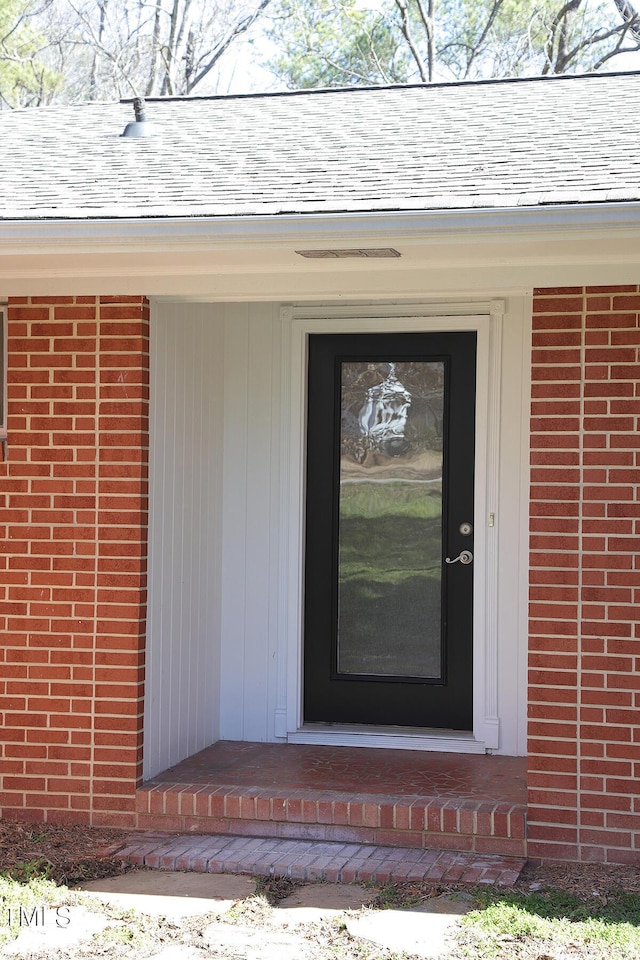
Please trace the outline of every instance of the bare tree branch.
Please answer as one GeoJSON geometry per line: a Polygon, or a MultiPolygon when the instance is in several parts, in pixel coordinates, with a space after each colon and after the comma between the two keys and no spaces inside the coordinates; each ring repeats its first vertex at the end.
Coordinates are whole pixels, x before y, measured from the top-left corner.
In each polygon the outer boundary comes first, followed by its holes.
{"type": "Polygon", "coordinates": [[[435,33],[434,10],[434,0],[428,0],[428,7],[425,9],[423,0],[416,0],[418,11],[425,31],[427,42],[427,55],[428,77],[429,82],[432,82],[435,68],[435,33]]]}
{"type": "Polygon", "coordinates": [[[428,69],[420,53],[413,37],[408,15],[406,0],[395,0],[396,6],[400,13],[401,19],[401,29],[423,82],[429,82],[430,78],[428,69]]]}
{"type": "Polygon", "coordinates": [[[158,69],[160,41],[160,34],[162,7],[162,0],[156,0],[154,12],[152,40],[152,54],[150,68],[145,91],[145,96],[149,97],[152,93],[156,84],[158,69]]]}
{"type": "MultiPolygon", "coordinates": [[[[89,86],[90,99],[95,99],[97,94],[97,73],[98,51],[94,50],[92,59],[91,72],[89,86]]],[[[98,0],[98,5],[100,13],[100,17],[98,31],[98,38],[101,44],[104,34],[106,15],[106,11],[108,0],[98,0]]]]}
{"type": "Polygon", "coordinates": [[[615,5],[624,21],[628,26],[634,38],[640,41],[640,18],[637,12],[629,0],[614,0],[615,5]]]}
{"type": "Polygon", "coordinates": [[[546,57],[546,62],[542,72],[543,74],[563,72],[555,68],[561,63],[563,46],[566,41],[567,17],[579,9],[583,0],[568,0],[561,8],[552,21],[550,35],[545,49],[546,57]]]}
{"type": "Polygon", "coordinates": [[[258,18],[269,5],[272,0],[262,0],[256,10],[234,25],[227,35],[217,46],[213,53],[201,68],[195,78],[190,84],[186,92],[191,93],[200,82],[207,76],[223,54],[237,37],[245,33],[255,22],[258,18]]]}
{"type": "MultiPolygon", "coordinates": [[[[572,64],[572,63],[582,51],[587,50],[591,47],[613,37],[617,37],[616,45],[608,58],[622,51],[618,49],[630,31],[630,24],[622,24],[605,31],[597,31],[584,38],[565,54],[565,69],[572,64]]],[[[639,39],[639,44],[631,49],[631,52],[639,49],[640,43],[639,39]]]]}
{"type": "Polygon", "coordinates": [[[474,46],[467,61],[467,66],[465,72],[465,78],[469,76],[469,73],[474,61],[483,49],[489,33],[493,26],[503,4],[504,0],[494,0],[490,11],[481,34],[474,46]]]}
{"type": "Polygon", "coordinates": [[[597,71],[609,60],[619,54],[630,53],[637,53],[639,49],[638,45],[631,47],[625,47],[621,46],[602,56],[593,66],[593,72],[597,71]]]}
{"type": "Polygon", "coordinates": [[[358,83],[366,85],[370,79],[367,75],[357,72],[351,68],[347,68],[337,62],[332,58],[327,56],[322,58],[325,63],[341,74],[345,79],[349,78],[358,83]]]}
{"type": "Polygon", "coordinates": [[[372,32],[368,34],[368,44],[369,54],[372,60],[375,64],[385,84],[389,84],[393,82],[386,70],[379,57],[375,45],[373,33],[372,32]]]}

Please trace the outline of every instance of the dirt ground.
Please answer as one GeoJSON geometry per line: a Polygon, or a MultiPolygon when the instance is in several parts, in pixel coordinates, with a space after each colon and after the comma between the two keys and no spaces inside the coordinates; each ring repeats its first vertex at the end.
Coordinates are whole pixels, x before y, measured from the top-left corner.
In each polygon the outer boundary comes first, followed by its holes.
{"type": "Polygon", "coordinates": [[[61,826],[0,820],[0,873],[10,873],[14,879],[28,880],[35,874],[43,875],[61,885],[72,886],[86,880],[112,876],[125,872],[126,868],[117,860],[108,856],[106,852],[111,845],[129,834],[74,825],[61,826]]]}
{"type": "MultiPolygon", "coordinates": [[[[107,855],[106,851],[115,841],[130,834],[81,826],[58,826],[0,820],[0,872],[11,871],[15,879],[28,879],[36,872],[41,872],[57,883],[72,886],[86,880],[118,875],[129,869],[118,860],[107,855]]],[[[626,865],[572,864],[555,863],[538,866],[527,865],[515,889],[526,891],[547,886],[567,891],[584,899],[605,895],[612,888],[640,894],[640,866],[626,865]]],[[[453,889],[455,885],[448,885],[446,889],[453,889]]]]}

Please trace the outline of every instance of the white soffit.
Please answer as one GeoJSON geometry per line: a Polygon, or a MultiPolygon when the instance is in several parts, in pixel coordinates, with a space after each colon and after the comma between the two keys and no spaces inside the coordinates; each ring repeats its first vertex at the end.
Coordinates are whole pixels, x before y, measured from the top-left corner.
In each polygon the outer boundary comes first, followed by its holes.
{"type": "Polygon", "coordinates": [[[511,210],[422,213],[210,219],[204,220],[7,222],[0,224],[0,294],[122,292],[143,292],[149,295],[222,299],[253,298],[324,297],[333,290],[344,296],[383,295],[404,287],[409,295],[461,288],[460,270],[464,268],[466,289],[473,292],[499,284],[504,289],[520,290],[532,286],[637,282],[640,259],[640,203],[511,210]],[[299,255],[302,250],[390,247],[399,252],[399,257],[310,258],[299,255]]]}

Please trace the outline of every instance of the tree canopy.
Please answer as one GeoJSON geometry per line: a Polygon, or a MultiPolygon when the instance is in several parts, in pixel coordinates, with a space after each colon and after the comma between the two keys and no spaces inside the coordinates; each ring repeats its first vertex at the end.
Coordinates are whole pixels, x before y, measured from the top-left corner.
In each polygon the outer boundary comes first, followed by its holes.
{"type": "Polygon", "coordinates": [[[24,96],[17,98],[11,96],[14,80],[7,64],[14,63],[13,73],[20,71],[20,82],[26,91],[32,75],[42,82],[39,103],[54,99],[67,101],[116,98],[124,96],[181,95],[211,91],[215,84],[211,82],[220,60],[239,37],[246,34],[270,4],[272,0],[0,0],[0,68],[6,63],[6,72],[0,74],[0,94],[6,103],[30,101],[24,96]]]}
{"type": "Polygon", "coordinates": [[[264,46],[254,28],[257,23],[269,44],[261,62],[270,69],[275,82],[293,88],[468,80],[631,68],[636,64],[622,57],[640,51],[640,21],[635,0],[0,0],[0,107],[138,96],[206,94],[217,91],[220,63],[228,63],[239,38],[253,34],[258,52],[264,46]]]}
{"type": "Polygon", "coordinates": [[[640,19],[630,0],[278,0],[272,10],[270,37],[276,51],[269,64],[276,74],[290,88],[363,84],[474,80],[484,78],[588,72],[615,66],[615,57],[640,50],[640,19]]]}
{"type": "Polygon", "coordinates": [[[47,0],[38,5],[25,0],[0,0],[0,107],[37,104],[45,101],[55,87],[57,78],[39,56],[43,41],[34,22],[43,12],[47,5],[47,0]]]}

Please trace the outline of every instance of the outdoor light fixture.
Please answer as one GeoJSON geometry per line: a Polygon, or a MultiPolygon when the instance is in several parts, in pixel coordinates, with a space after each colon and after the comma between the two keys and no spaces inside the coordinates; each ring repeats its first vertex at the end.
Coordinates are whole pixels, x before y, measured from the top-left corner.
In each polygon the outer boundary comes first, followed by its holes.
{"type": "Polygon", "coordinates": [[[132,103],[135,117],[135,121],[128,123],[120,136],[130,138],[128,137],[136,138],[148,136],[153,130],[152,125],[146,120],[145,103],[144,99],[140,98],[134,98],[133,101],[120,101],[127,103],[132,103]]]}
{"type": "Polygon", "coordinates": [[[380,248],[348,248],[342,249],[338,248],[320,249],[296,250],[295,253],[305,258],[314,259],[371,258],[373,259],[394,258],[399,258],[402,254],[394,248],[386,247],[380,248]]]}

